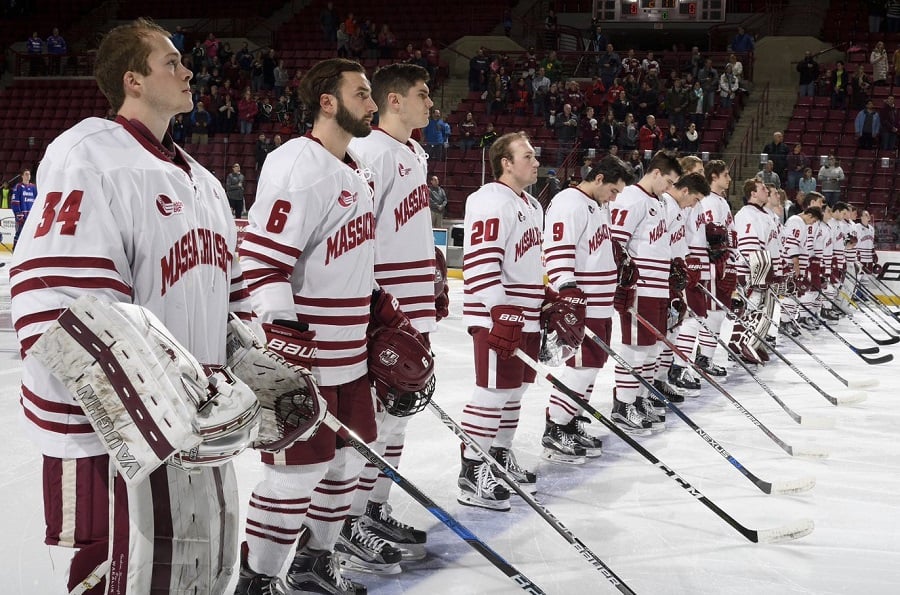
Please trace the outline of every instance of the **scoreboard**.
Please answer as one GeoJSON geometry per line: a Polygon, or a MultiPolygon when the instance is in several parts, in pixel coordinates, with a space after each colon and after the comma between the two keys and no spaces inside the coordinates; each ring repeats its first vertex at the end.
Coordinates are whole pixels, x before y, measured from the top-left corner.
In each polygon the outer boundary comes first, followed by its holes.
{"type": "Polygon", "coordinates": [[[638,23],[642,22],[665,23],[699,23],[720,22],[724,21],[726,16],[725,5],[726,0],[594,0],[595,14],[601,21],[614,21],[624,23],[638,23]]]}

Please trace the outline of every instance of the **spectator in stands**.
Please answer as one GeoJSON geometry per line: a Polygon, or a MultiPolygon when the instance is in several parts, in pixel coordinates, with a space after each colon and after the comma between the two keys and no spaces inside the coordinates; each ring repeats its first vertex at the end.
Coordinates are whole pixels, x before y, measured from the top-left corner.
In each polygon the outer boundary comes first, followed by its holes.
{"type": "Polygon", "coordinates": [[[480,148],[487,150],[491,147],[493,143],[498,137],[498,133],[495,131],[493,122],[488,121],[486,125],[485,130],[480,139],[477,146],[480,148]]]}
{"type": "Polygon", "coordinates": [[[680,153],[683,148],[683,139],[676,125],[674,124],[670,124],[667,132],[666,132],[662,141],[661,148],[671,152],[680,153]]]}
{"type": "Polygon", "coordinates": [[[826,198],[827,203],[831,206],[840,199],[840,183],[844,180],[845,175],[840,165],[837,163],[834,155],[829,155],[826,160],[826,164],[822,165],[818,173],[818,180],[821,184],[822,189],[822,193],[826,198]]]}
{"type": "Polygon", "coordinates": [[[729,62],[725,67],[724,71],[719,80],[720,107],[726,111],[731,110],[734,99],[740,86],[740,79],[734,75],[732,66],[729,62]]]}
{"type": "Polygon", "coordinates": [[[610,108],[614,115],[616,122],[623,122],[628,114],[632,112],[632,106],[626,91],[624,90],[619,91],[618,95],[614,101],[610,104],[610,108]]]}
{"type": "Polygon", "coordinates": [[[864,66],[860,64],[849,82],[849,87],[852,99],[852,107],[858,110],[863,109],[870,96],[871,86],[871,82],[868,76],[865,72],[864,66]]]}
{"type": "Polygon", "coordinates": [[[871,150],[875,148],[874,139],[879,136],[880,130],[880,117],[878,113],[875,109],[873,101],[869,100],[866,104],[864,109],[859,112],[855,119],[855,132],[858,144],[858,148],[862,149],[871,150]]]}
{"type": "Polygon", "coordinates": [[[487,90],[488,76],[490,69],[490,60],[486,54],[484,48],[482,47],[477,50],[476,55],[471,58],[469,62],[469,91],[482,92],[487,90]]]}
{"type": "Polygon", "coordinates": [[[627,113],[619,126],[616,138],[616,145],[626,152],[636,149],[637,147],[639,132],[639,127],[635,122],[633,114],[627,113]]]}
{"type": "Polygon", "coordinates": [[[867,6],[869,33],[877,33],[881,31],[881,26],[885,16],[885,0],[866,0],[865,3],[867,6]]]}
{"type": "Polygon", "coordinates": [[[610,146],[616,142],[616,137],[618,129],[618,123],[613,112],[610,110],[606,112],[603,122],[598,125],[597,148],[603,150],[609,150],[610,146]]]}
{"type": "Polygon", "coordinates": [[[812,169],[809,167],[805,167],[801,177],[798,181],[798,190],[804,194],[816,191],[817,185],[817,180],[812,175],[812,169]]]}
{"type": "Polygon", "coordinates": [[[659,95],[652,89],[649,81],[645,80],[641,83],[641,88],[635,102],[634,114],[638,124],[643,124],[650,115],[654,114],[658,111],[659,103],[658,105],[659,95]]]}
{"type": "Polygon", "coordinates": [[[886,18],[886,27],[888,33],[896,33],[900,32],[900,0],[887,0],[885,4],[886,18]]]}
{"type": "Polygon", "coordinates": [[[599,142],[599,131],[598,122],[595,116],[595,110],[591,105],[584,109],[579,125],[580,135],[580,143],[582,151],[586,151],[589,149],[597,149],[599,142]]]}
{"type": "Polygon", "coordinates": [[[448,205],[448,198],[445,189],[440,186],[438,175],[432,175],[429,179],[429,205],[431,213],[432,228],[444,228],[443,220],[444,214],[448,205]]]}
{"type": "Polygon", "coordinates": [[[766,184],[772,184],[777,188],[781,188],[781,178],[774,169],[775,165],[773,159],[768,159],[763,170],[761,170],[754,176],[766,184]]]}
{"type": "Polygon", "coordinates": [[[225,182],[225,191],[234,217],[239,218],[243,215],[244,205],[244,184],[245,178],[241,171],[241,167],[239,163],[233,164],[231,172],[227,176],[225,182]]]}
{"type": "Polygon", "coordinates": [[[703,111],[706,113],[713,111],[715,100],[715,94],[719,86],[719,73],[713,66],[711,59],[707,58],[703,66],[698,72],[697,79],[700,83],[704,93],[704,106],[703,111]]]}
{"type": "Polygon", "coordinates": [[[547,172],[546,184],[547,190],[547,201],[552,200],[552,198],[562,190],[562,183],[556,174],[556,170],[550,168],[547,172]]]}
{"type": "Polygon", "coordinates": [[[211,121],[210,113],[206,110],[203,101],[197,103],[191,115],[190,121],[191,127],[191,142],[194,144],[208,144],[209,132],[211,121]]]}
{"type": "Polygon", "coordinates": [[[893,86],[900,86],[900,47],[898,47],[892,55],[892,68],[894,73],[893,80],[893,86]]]}
{"type": "Polygon", "coordinates": [[[26,48],[30,63],[29,74],[33,76],[44,74],[43,41],[35,31],[26,41],[26,48]]]}
{"type": "Polygon", "coordinates": [[[192,62],[191,67],[192,70],[195,75],[199,72],[202,67],[206,65],[206,54],[204,46],[202,44],[201,40],[197,39],[194,44],[194,46],[191,51],[192,62]]]}
{"type": "Polygon", "coordinates": [[[287,86],[290,81],[290,77],[284,61],[285,60],[278,60],[278,64],[273,71],[274,83],[273,91],[275,97],[281,97],[284,93],[287,86]]]}
{"type": "Polygon", "coordinates": [[[705,61],[700,51],[698,46],[693,46],[691,49],[691,53],[684,70],[692,75],[694,79],[696,79],[699,71],[703,65],[705,61]]]}
{"type": "Polygon", "coordinates": [[[745,32],[744,27],[738,27],[737,33],[729,45],[729,49],[734,52],[743,53],[748,53],[754,51],[755,44],[752,36],[745,32]]]}
{"type": "Polygon", "coordinates": [[[237,125],[237,110],[234,105],[230,95],[223,95],[223,100],[221,105],[218,109],[218,115],[216,124],[217,132],[221,132],[227,134],[233,133],[237,125]]]}
{"type": "Polygon", "coordinates": [[[524,77],[520,77],[513,91],[513,107],[515,115],[521,116],[525,116],[529,109],[531,102],[531,95],[525,81],[524,77]]]}
{"type": "Polygon", "coordinates": [[[663,134],[660,128],[656,123],[655,115],[648,114],[644,125],[640,127],[638,135],[638,149],[643,152],[648,150],[654,153],[660,148],[660,144],[662,140],[663,134]]]}
{"type": "Polygon", "coordinates": [[[212,67],[213,62],[218,56],[219,48],[220,44],[214,33],[210,32],[203,44],[206,56],[206,66],[212,67]]]}
{"type": "Polygon", "coordinates": [[[796,69],[799,74],[799,96],[815,97],[816,92],[816,83],[819,77],[820,72],[818,63],[813,59],[811,51],[806,51],[803,59],[797,64],[796,69]]]}
{"type": "Polygon", "coordinates": [[[554,125],[555,132],[558,143],[558,149],[556,157],[556,163],[561,164],[571,151],[578,133],[578,116],[573,112],[571,104],[563,104],[563,109],[561,113],[557,114],[554,125]]]}
{"type": "Polygon", "coordinates": [[[238,120],[241,134],[251,134],[253,131],[253,125],[256,119],[258,112],[258,107],[257,103],[253,98],[249,88],[244,91],[242,99],[238,102],[238,120]]]}
{"type": "Polygon", "coordinates": [[[389,25],[386,23],[382,25],[378,35],[378,57],[384,59],[392,59],[395,54],[397,46],[397,40],[396,36],[391,29],[389,25]]]}
{"type": "MultiPolygon", "coordinates": [[[[775,173],[779,175],[779,180],[785,179],[787,171],[787,157],[789,153],[789,149],[783,141],[784,137],[782,131],[777,131],[773,133],[773,140],[766,144],[762,152],[768,154],[768,158],[773,161],[775,173]]],[[[780,182],[778,187],[781,187],[780,182]]]]}
{"type": "MultiPolygon", "coordinates": [[[[555,12],[552,8],[548,10],[547,15],[544,20],[544,43],[546,48],[556,48],[557,32],[558,20],[555,12]]],[[[550,70],[548,70],[548,75],[550,74],[550,70]]]]}
{"type": "Polygon", "coordinates": [[[259,91],[263,88],[264,82],[263,52],[260,50],[255,53],[250,69],[250,76],[251,90],[255,93],[259,91]]]}
{"type": "Polygon", "coordinates": [[[699,152],[699,135],[696,123],[691,122],[685,132],[684,136],[683,147],[682,149],[684,153],[694,155],[699,152]]]}
{"type": "Polygon", "coordinates": [[[689,99],[687,91],[683,87],[682,82],[680,78],[676,78],[671,88],[666,92],[665,99],[665,103],[670,123],[674,124],[680,130],[685,127],[686,115],[689,105],[689,99]]]}
{"type": "Polygon", "coordinates": [[[878,41],[875,46],[870,55],[869,60],[873,67],[873,84],[878,85],[887,85],[888,69],[888,58],[884,43],[883,41],[878,41]]]}
{"type": "Polygon", "coordinates": [[[689,93],[689,107],[692,107],[689,114],[690,119],[697,129],[702,129],[705,121],[705,93],[699,81],[695,81],[689,93]]]}
{"type": "MultiPolygon", "coordinates": [[[[171,130],[171,134],[174,142],[182,147],[185,144],[187,132],[183,114],[178,114],[172,119],[171,130]]],[[[113,113],[113,118],[106,118],[114,120],[115,118],[115,113],[113,113]]]]}
{"type": "Polygon", "coordinates": [[[546,76],[543,68],[539,68],[531,81],[532,89],[532,95],[533,99],[532,104],[534,116],[544,115],[547,110],[547,97],[551,83],[550,79],[546,76]]]}
{"type": "Polygon", "coordinates": [[[329,42],[334,42],[336,39],[336,35],[338,27],[338,17],[336,11],[334,10],[333,3],[329,1],[321,11],[319,19],[324,41],[329,42]]]}
{"type": "Polygon", "coordinates": [[[433,108],[428,124],[423,129],[423,144],[425,149],[429,156],[430,163],[435,164],[445,158],[445,149],[449,146],[449,142],[451,134],[450,126],[441,117],[441,112],[438,108],[433,108]]]}
{"type": "Polygon", "coordinates": [[[639,150],[636,149],[628,152],[627,157],[624,161],[631,169],[637,181],[643,176],[644,169],[643,162],[641,158],[641,154],[639,150]]]}
{"type": "Polygon", "coordinates": [[[562,63],[558,58],[555,50],[551,50],[548,54],[542,61],[540,65],[544,70],[546,75],[552,82],[556,82],[560,81],[563,75],[562,71],[563,67],[562,63]]]}
{"type": "Polygon", "coordinates": [[[897,149],[898,128],[900,125],[900,114],[895,104],[895,97],[892,95],[886,98],[884,104],[879,113],[880,118],[881,136],[881,148],[888,151],[893,151],[897,149]]]}
{"type": "Polygon", "coordinates": [[[603,52],[598,54],[597,58],[598,72],[599,76],[605,87],[609,88],[613,82],[619,75],[622,65],[621,59],[611,43],[607,43],[603,52]]]}
{"type": "Polygon", "coordinates": [[[266,52],[264,52],[262,57],[263,73],[263,82],[261,88],[262,90],[273,91],[275,84],[275,72],[277,65],[275,50],[271,48],[266,52]]]}
{"type": "Polygon", "coordinates": [[[257,178],[263,166],[269,152],[271,152],[273,148],[264,133],[260,133],[254,149],[254,153],[257,173],[257,178]]]}
{"type": "Polygon", "coordinates": [[[459,147],[463,152],[463,158],[465,158],[468,151],[476,145],[479,139],[478,130],[478,125],[475,120],[472,112],[467,112],[464,120],[458,124],[460,141],[459,142],[459,147]]]}
{"type": "Polygon", "coordinates": [[[52,74],[63,74],[63,69],[65,65],[64,58],[68,52],[66,40],[59,34],[59,28],[53,27],[51,35],[46,39],[47,51],[50,57],[50,66],[52,74]]]}
{"type": "Polygon", "coordinates": [[[791,152],[787,157],[787,167],[786,190],[797,190],[799,180],[802,176],[805,169],[810,165],[808,156],[803,153],[803,148],[801,143],[796,143],[791,152]]]}
{"type": "Polygon", "coordinates": [[[9,181],[4,180],[0,186],[0,209],[11,209],[11,190],[9,186],[9,181]]]}
{"type": "Polygon", "coordinates": [[[238,61],[241,70],[245,76],[249,77],[254,59],[253,53],[249,50],[248,42],[244,41],[241,48],[237,53],[238,61]]]}
{"type": "Polygon", "coordinates": [[[219,64],[223,65],[229,62],[234,53],[228,41],[220,43],[218,52],[218,56],[219,64]]]}
{"type": "Polygon", "coordinates": [[[175,32],[171,36],[171,40],[175,48],[181,53],[183,53],[185,48],[185,38],[183,28],[181,25],[177,25],[175,32]]]}
{"type": "Polygon", "coordinates": [[[341,22],[336,33],[336,46],[337,56],[341,58],[348,58],[350,54],[349,44],[350,42],[350,36],[346,31],[346,24],[341,22]]]}
{"type": "Polygon", "coordinates": [[[582,181],[584,179],[593,167],[593,159],[586,155],[583,159],[583,164],[579,172],[579,177],[582,181]]]}
{"type": "Polygon", "coordinates": [[[743,72],[743,66],[734,53],[731,53],[728,58],[728,64],[731,65],[733,74],[738,78],[739,87],[743,87],[743,79],[744,81],[743,72]]]}
{"type": "Polygon", "coordinates": [[[847,71],[845,70],[843,61],[837,61],[834,70],[831,75],[831,85],[832,89],[831,108],[846,109],[847,105],[847,93],[849,85],[849,77],[847,71]]]}
{"type": "Polygon", "coordinates": [[[359,28],[359,26],[356,18],[352,12],[350,12],[344,21],[345,29],[348,35],[352,36],[355,35],[359,28]]]}

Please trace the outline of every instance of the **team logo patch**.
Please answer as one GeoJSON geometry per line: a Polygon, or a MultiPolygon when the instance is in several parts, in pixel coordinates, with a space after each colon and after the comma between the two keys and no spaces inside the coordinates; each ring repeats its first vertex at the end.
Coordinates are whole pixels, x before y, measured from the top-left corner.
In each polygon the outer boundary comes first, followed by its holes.
{"type": "Polygon", "coordinates": [[[339,196],[338,201],[339,205],[346,208],[351,206],[357,202],[358,198],[357,193],[346,190],[342,190],[339,196]]]}
{"type": "Polygon", "coordinates": [[[652,206],[650,209],[649,207],[649,215],[651,216],[655,216],[656,212],[654,208],[653,210],[652,206]]]}
{"type": "Polygon", "coordinates": [[[595,213],[594,212],[594,207],[590,205],[588,205],[588,209],[591,214],[595,213]]]}
{"type": "Polygon", "coordinates": [[[411,169],[411,168],[406,167],[401,163],[399,164],[398,165],[398,172],[401,177],[404,177],[410,173],[411,169]]]}
{"type": "Polygon", "coordinates": [[[524,222],[525,220],[525,215],[520,211],[519,210],[517,214],[519,222],[524,222]]]}
{"type": "Polygon", "coordinates": [[[166,195],[161,194],[156,197],[156,206],[159,212],[165,217],[166,217],[183,212],[184,204],[181,200],[174,200],[166,195]]]}
{"type": "Polygon", "coordinates": [[[379,355],[379,360],[384,366],[388,367],[392,367],[398,363],[399,359],[399,355],[394,351],[390,349],[384,349],[379,355]]]}

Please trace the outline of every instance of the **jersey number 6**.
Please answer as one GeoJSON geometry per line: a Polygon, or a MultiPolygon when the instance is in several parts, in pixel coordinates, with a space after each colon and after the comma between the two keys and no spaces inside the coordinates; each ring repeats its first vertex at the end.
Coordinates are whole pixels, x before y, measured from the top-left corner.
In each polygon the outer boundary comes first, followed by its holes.
{"type": "Polygon", "coordinates": [[[80,206],[83,196],[83,190],[73,190],[63,201],[61,192],[49,192],[46,197],[41,220],[35,232],[35,238],[47,235],[55,221],[61,223],[60,235],[74,235],[76,227],[81,215],[80,206]],[[57,216],[56,208],[62,200],[62,206],[57,216]]]}

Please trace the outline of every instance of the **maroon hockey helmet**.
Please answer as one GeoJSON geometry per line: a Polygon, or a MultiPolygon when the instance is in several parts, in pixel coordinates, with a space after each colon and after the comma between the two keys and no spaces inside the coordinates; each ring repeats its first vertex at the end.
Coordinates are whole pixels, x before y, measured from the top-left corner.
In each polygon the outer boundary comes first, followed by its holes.
{"type": "Polygon", "coordinates": [[[409,333],[398,328],[382,327],[369,337],[368,350],[368,364],[370,380],[374,383],[377,395],[391,414],[399,416],[410,415],[422,409],[430,399],[434,389],[434,365],[431,353],[422,343],[409,333]]]}

